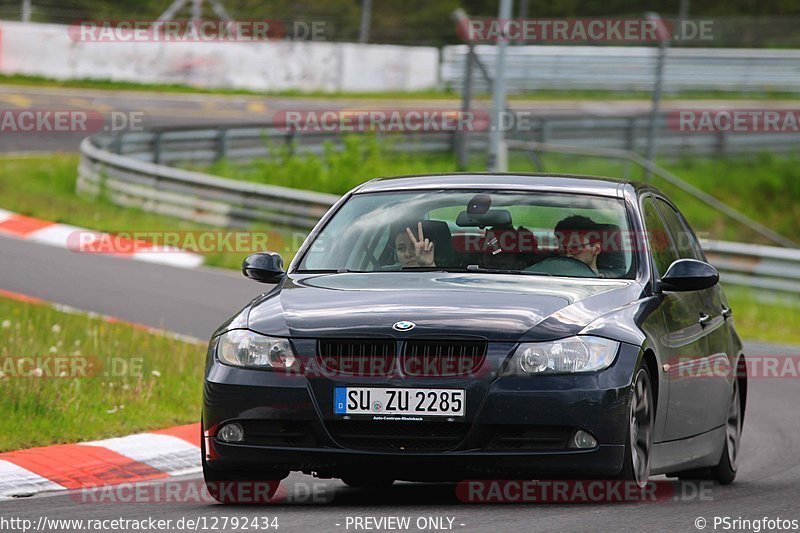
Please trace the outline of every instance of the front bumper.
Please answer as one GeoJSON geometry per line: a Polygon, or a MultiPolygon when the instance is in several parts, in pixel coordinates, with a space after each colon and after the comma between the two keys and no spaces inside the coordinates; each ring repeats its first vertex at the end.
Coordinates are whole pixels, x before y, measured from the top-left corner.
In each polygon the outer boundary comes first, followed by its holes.
{"type": "MultiPolygon", "coordinates": [[[[448,480],[507,477],[611,477],[621,471],[628,425],[628,402],[631,378],[638,359],[639,347],[622,344],[615,362],[607,369],[591,374],[524,377],[498,377],[492,374],[469,378],[382,380],[371,378],[303,376],[236,368],[220,364],[211,354],[204,387],[203,428],[206,467],[213,469],[256,473],[260,471],[302,471],[324,477],[338,477],[368,474],[407,480],[448,480]],[[333,414],[333,387],[344,385],[446,388],[464,388],[467,392],[467,413],[463,420],[410,422],[401,427],[390,421],[347,421],[333,414]],[[245,428],[245,443],[224,443],[215,437],[222,424],[239,421],[245,428]],[[568,438],[578,428],[593,434],[599,445],[591,449],[569,449],[568,438]]],[[[511,353],[512,345],[495,347],[502,353],[511,353]]]]}

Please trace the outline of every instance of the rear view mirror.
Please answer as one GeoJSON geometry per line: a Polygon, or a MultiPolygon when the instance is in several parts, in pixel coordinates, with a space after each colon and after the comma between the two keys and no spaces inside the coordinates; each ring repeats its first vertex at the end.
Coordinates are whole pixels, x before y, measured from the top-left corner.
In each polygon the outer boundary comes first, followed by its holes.
{"type": "Polygon", "coordinates": [[[458,216],[455,224],[460,227],[479,227],[483,228],[489,226],[510,226],[512,222],[511,213],[507,210],[491,209],[482,214],[477,212],[469,213],[466,211],[461,211],[458,216]]]}
{"type": "Polygon", "coordinates": [[[691,259],[679,259],[672,263],[663,277],[660,282],[660,289],[667,291],[693,291],[709,288],[717,284],[719,280],[719,275],[717,270],[711,265],[702,261],[691,259]]]}
{"type": "Polygon", "coordinates": [[[267,283],[277,283],[284,277],[283,262],[281,257],[278,253],[272,252],[262,252],[249,255],[243,262],[242,267],[242,271],[245,276],[256,281],[267,283]]]}

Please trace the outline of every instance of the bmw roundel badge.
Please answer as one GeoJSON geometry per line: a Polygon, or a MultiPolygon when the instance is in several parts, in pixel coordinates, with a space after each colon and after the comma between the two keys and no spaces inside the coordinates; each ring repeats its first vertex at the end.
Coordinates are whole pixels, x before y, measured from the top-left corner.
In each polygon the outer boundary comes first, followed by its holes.
{"type": "Polygon", "coordinates": [[[397,331],[408,331],[414,328],[416,324],[410,321],[399,321],[393,324],[392,328],[397,331]]]}

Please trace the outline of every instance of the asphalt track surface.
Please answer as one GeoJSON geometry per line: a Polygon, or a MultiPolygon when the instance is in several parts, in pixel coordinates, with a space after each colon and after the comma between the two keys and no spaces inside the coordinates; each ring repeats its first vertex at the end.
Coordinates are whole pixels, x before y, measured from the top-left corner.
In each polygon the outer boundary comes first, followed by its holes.
{"type": "MultiPolygon", "coordinates": [[[[376,109],[386,110],[403,109],[460,109],[461,101],[441,99],[425,100],[351,98],[295,97],[146,92],[8,85],[0,85],[0,110],[91,111],[100,113],[107,118],[112,111],[142,113],[144,127],[262,123],[270,121],[276,112],[289,110],[376,109]]],[[[544,100],[540,101],[512,101],[509,107],[519,110],[528,110],[550,116],[558,115],[583,117],[622,116],[648,113],[651,104],[649,100],[544,100]]],[[[80,142],[87,134],[78,132],[44,133],[3,133],[0,137],[0,152],[49,151],[77,151],[80,142]]],[[[704,100],[700,101],[678,100],[662,102],[662,110],[694,107],[709,109],[719,105],[732,108],[751,109],[764,108],[764,101],[733,100],[729,101],[704,100]]],[[[771,108],[791,107],[793,102],[769,102],[771,108]]],[[[487,103],[476,102],[475,107],[479,108],[487,103]]]]}
{"type": "MultiPolygon", "coordinates": [[[[800,379],[752,379],[737,481],[732,486],[704,485],[702,497],[689,490],[682,499],[653,502],[557,504],[494,504],[464,503],[457,498],[455,484],[398,483],[381,491],[349,488],[337,480],[321,480],[295,473],[282,483],[282,502],[258,507],[241,506],[229,507],[197,501],[142,503],[83,503],[76,493],[60,493],[0,502],[0,517],[29,519],[36,523],[40,517],[67,519],[144,519],[150,517],[173,520],[171,531],[184,531],[175,527],[181,518],[276,517],[281,531],[356,531],[347,517],[411,517],[410,531],[418,531],[415,520],[430,517],[451,517],[454,531],[572,531],[649,530],[696,531],[695,521],[699,516],[708,520],[706,530],[713,530],[713,517],[800,519],[797,503],[800,499],[800,379]]],[[[264,287],[228,272],[209,269],[189,270],[122,259],[93,256],[7,238],[0,238],[0,287],[84,309],[99,312],[204,339],[222,321],[264,287]]],[[[747,344],[750,356],[800,354],[800,348],[747,344]]],[[[217,530],[242,531],[218,524],[217,530]]],[[[49,529],[74,532],[75,528],[49,529]]]]}
{"type": "Polygon", "coordinates": [[[184,335],[205,339],[227,318],[253,298],[262,292],[265,286],[247,279],[233,271],[203,268],[191,270],[121,258],[82,253],[7,237],[0,237],[0,288],[40,298],[79,309],[105,314],[127,321],[167,330],[184,335]]]}

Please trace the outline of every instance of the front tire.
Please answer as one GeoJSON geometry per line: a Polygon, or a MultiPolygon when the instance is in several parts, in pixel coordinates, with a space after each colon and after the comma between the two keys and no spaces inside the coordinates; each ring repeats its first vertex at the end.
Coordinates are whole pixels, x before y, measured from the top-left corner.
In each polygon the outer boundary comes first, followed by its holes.
{"type": "Polygon", "coordinates": [[[626,440],[624,464],[619,476],[622,480],[633,481],[640,487],[645,487],[650,474],[652,445],[653,447],[654,406],[653,395],[650,378],[646,365],[643,360],[635,375],[631,386],[628,434],[626,440]]]}

